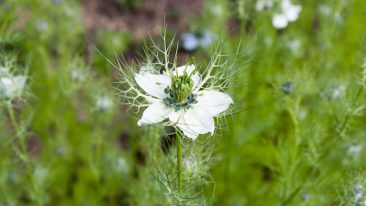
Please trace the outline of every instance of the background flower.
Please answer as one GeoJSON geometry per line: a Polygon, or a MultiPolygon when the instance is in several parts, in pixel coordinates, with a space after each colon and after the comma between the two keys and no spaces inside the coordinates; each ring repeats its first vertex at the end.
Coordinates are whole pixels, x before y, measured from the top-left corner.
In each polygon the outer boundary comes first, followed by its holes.
{"type": "Polygon", "coordinates": [[[26,77],[24,76],[18,75],[20,76],[15,76],[10,73],[9,69],[4,67],[0,67],[0,97],[4,99],[12,99],[21,95],[22,92],[26,81],[26,77]]]}
{"type": "Polygon", "coordinates": [[[281,3],[280,12],[277,13],[273,16],[272,21],[273,26],[278,29],[281,29],[286,28],[289,22],[293,22],[297,20],[302,9],[303,8],[299,5],[296,5],[292,4],[290,0],[282,0],[281,3]]]}

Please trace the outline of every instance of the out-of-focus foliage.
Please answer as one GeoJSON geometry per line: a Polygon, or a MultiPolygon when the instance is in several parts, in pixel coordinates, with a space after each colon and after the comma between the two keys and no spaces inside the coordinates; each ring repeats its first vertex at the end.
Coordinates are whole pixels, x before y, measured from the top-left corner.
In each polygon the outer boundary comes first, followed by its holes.
{"type": "MultiPolygon", "coordinates": [[[[365,97],[366,61],[365,37],[366,33],[366,2],[362,0],[291,0],[302,8],[297,20],[278,30],[272,24],[272,18],[280,9],[281,0],[275,0],[272,7],[259,10],[257,5],[261,0],[204,0],[201,14],[189,18],[188,24],[182,31],[167,18],[166,37],[177,45],[182,33],[197,34],[199,41],[192,34],[187,45],[196,47],[188,52],[180,41],[179,62],[193,59],[199,66],[208,62],[217,43],[224,42],[220,47],[225,55],[234,57],[239,44],[247,50],[237,61],[239,73],[230,86],[230,92],[236,104],[232,114],[214,136],[203,136],[194,142],[186,141],[184,145],[184,175],[187,180],[183,205],[266,205],[365,205],[366,131],[365,97]],[[203,32],[213,33],[211,44],[201,39],[203,32]]],[[[115,59],[125,57],[128,64],[142,63],[143,46],[152,39],[159,43],[159,37],[146,35],[146,39],[137,39],[132,32],[101,28],[91,31],[84,28],[85,2],[68,0],[5,0],[0,2],[0,67],[8,67],[15,75],[26,75],[27,79],[22,95],[10,101],[1,99],[0,135],[0,205],[174,205],[174,185],[168,185],[176,160],[173,135],[159,128],[137,128],[136,115],[121,103],[116,83],[120,77],[113,65],[115,59]]],[[[139,7],[152,1],[115,1],[123,12],[131,12],[139,16],[139,7]]],[[[175,20],[184,16],[173,9],[168,14],[174,13],[175,20]]]]}

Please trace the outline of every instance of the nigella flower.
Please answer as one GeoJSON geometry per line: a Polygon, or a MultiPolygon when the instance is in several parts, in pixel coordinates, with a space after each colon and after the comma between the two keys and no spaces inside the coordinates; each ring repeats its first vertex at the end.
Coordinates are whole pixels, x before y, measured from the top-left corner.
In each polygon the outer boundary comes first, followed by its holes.
{"type": "Polygon", "coordinates": [[[212,33],[208,31],[205,31],[197,34],[193,33],[183,33],[181,34],[182,46],[186,51],[193,51],[198,48],[201,47],[203,48],[208,47],[211,45],[212,41],[213,41],[218,37],[212,33]]]}
{"type": "Polygon", "coordinates": [[[301,50],[302,43],[301,40],[297,39],[292,39],[287,42],[287,46],[291,53],[295,56],[300,56],[302,51],[301,50]]]}
{"type": "Polygon", "coordinates": [[[295,85],[290,81],[286,81],[282,86],[282,90],[286,95],[290,95],[294,92],[295,88],[295,85]]]}
{"type": "Polygon", "coordinates": [[[274,1],[272,0],[258,0],[256,3],[256,11],[263,11],[263,10],[272,8],[274,4],[274,1]]]}
{"type": "Polygon", "coordinates": [[[109,97],[105,95],[101,95],[103,96],[98,96],[96,100],[96,108],[97,110],[102,112],[107,111],[113,107],[114,105],[113,100],[109,97]]]}
{"type": "Polygon", "coordinates": [[[227,110],[233,101],[229,95],[216,90],[202,88],[207,78],[202,79],[194,65],[188,65],[165,71],[163,74],[154,74],[145,70],[135,74],[135,80],[138,86],[146,93],[145,98],[149,103],[138,123],[139,126],[159,123],[168,119],[168,125],[175,126],[179,128],[186,136],[194,140],[201,134],[209,133],[214,134],[215,126],[214,118],[227,110]]]}
{"type": "Polygon", "coordinates": [[[318,7],[319,12],[323,15],[330,15],[332,13],[332,9],[327,5],[325,4],[323,4],[318,7]]]}
{"type": "Polygon", "coordinates": [[[118,172],[122,172],[124,173],[128,172],[129,168],[128,164],[126,160],[124,158],[120,157],[117,161],[116,165],[116,169],[118,172]]]}
{"type": "Polygon", "coordinates": [[[353,204],[355,206],[361,205],[362,200],[365,199],[364,194],[365,194],[365,190],[363,186],[359,184],[357,184],[353,186],[354,193],[354,197],[353,204]]]}
{"type": "Polygon", "coordinates": [[[346,145],[345,149],[348,156],[352,159],[358,159],[360,157],[362,150],[362,145],[360,144],[355,143],[351,143],[347,145],[346,145]]]}
{"type": "Polygon", "coordinates": [[[301,5],[296,5],[292,4],[290,0],[282,0],[280,8],[280,12],[275,14],[272,19],[272,23],[275,28],[280,29],[286,28],[289,22],[293,22],[297,20],[302,9],[301,5]]]}
{"type": "Polygon", "coordinates": [[[52,0],[52,3],[55,4],[60,4],[61,2],[61,0],[52,0]]]}
{"type": "Polygon", "coordinates": [[[183,164],[185,168],[185,170],[191,174],[195,174],[198,170],[199,163],[197,159],[194,155],[189,155],[191,156],[185,157],[183,159],[183,164]]]}
{"type": "Polygon", "coordinates": [[[9,68],[1,67],[0,68],[0,98],[3,99],[10,100],[21,95],[22,92],[26,81],[26,77],[21,75],[17,76],[14,76],[14,75],[10,73],[9,68]]]}
{"type": "Polygon", "coordinates": [[[38,19],[36,22],[36,29],[40,31],[44,31],[48,29],[48,23],[45,21],[41,19],[38,19]]]}
{"type": "Polygon", "coordinates": [[[75,68],[72,68],[69,72],[69,74],[72,80],[76,82],[80,82],[84,81],[84,80],[86,76],[84,72],[79,69],[74,67],[75,68]]]}

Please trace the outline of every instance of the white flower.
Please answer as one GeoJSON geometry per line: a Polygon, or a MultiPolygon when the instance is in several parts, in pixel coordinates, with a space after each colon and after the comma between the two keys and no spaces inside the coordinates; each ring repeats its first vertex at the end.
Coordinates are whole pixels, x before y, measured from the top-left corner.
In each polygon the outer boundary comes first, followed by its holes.
{"type": "Polygon", "coordinates": [[[0,67],[0,98],[11,99],[20,96],[23,90],[26,81],[26,77],[24,76],[15,76],[11,74],[8,68],[0,67]]]}
{"type": "Polygon", "coordinates": [[[84,72],[77,68],[72,68],[69,72],[69,74],[72,80],[76,82],[80,82],[84,81],[84,80],[86,76],[84,72]]]}
{"type": "Polygon", "coordinates": [[[330,15],[332,13],[332,9],[327,5],[325,4],[323,4],[318,7],[319,12],[323,15],[330,15]]]}
{"type": "Polygon", "coordinates": [[[113,107],[113,103],[112,99],[107,96],[103,95],[104,96],[99,96],[96,101],[96,108],[100,111],[106,111],[111,108],[113,107]]]}
{"type": "Polygon", "coordinates": [[[281,29],[286,28],[289,22],[293,22],[297,20],[300,13],[302,9],[301,5],[296,5],[292,4],[290,0],[282,0],[281,5],[281,11],[273,16],[272,21],[273,26],[278,29],[281,29]]]}
{"type": "Polygon", "coordinates": [[[213,41],[217,39],[217,36],[214,34],[208,31],[204,31],[202,34],[202,36],[200,38],[200,46],[205,47],[209,47],[212,43],[213,41]]]}
{"type": "Polygon", "coordinates": [[[256,3],[256,11],[262,11],[268,8],[272,8],[274,4],[274,1],[272,0],[258,0],[256,3]]]}
{"type": "Polygon", "coordinates": [[[346,151],[347,155],[353,159],[358,159],[360,157],[362,150],[362,145],[360,144],[355,143],[351,143],[351,144],[346,145],[346,151]]]}
{"type": "Polygon", "coordinates": [[[185,170],[191,174],[193,174],[197,173],[199,165],[199,163],[197,159],[194,155],[189,155],[191,156],[185,157],[183,159],[183,163],[185,170]]]}
{"type": "Polygon", "coordinates": [[[205,83],[197,72],[194,65],[189,65],[176,68],[175,70],[165,72],[164,74],[154,74],[147,72],[141,72],[135,75],[135,81],[147,94],[146,99],[150,104],[144,112],[141,118],[138,122],[139,126],[159,123],[167,119],[169,125],[176,126],[183,131],[184,135],[194,140],[201,134],[209,133],[213,134],[215,129],[214,117],[219,115],[228,109],[229,105],[233,103],[231,97],[224,93],[214,90],[203,89],[202,86],[205,83]]]}
{"type": "Polygon", "coordinates": [[[288,49],[296,56],[300,56],[299,55],[301,52],[301,48],[302,42],[298,39],[293,39],[289,41],[288,40],[287,45],[288,49]]]}
{"type": "Polygon", "coordinates": [[[365,194],[364,187],[362,185],[358,184],[357,184],[353,186],[354,192],[355,193],[354,198],[353,205],[360,205],[360,203],[362,200],[363,198],[364,200],[364,192],[365,194]]]}
{"type": "Polygon", "coordinates": [[[336,100],[341,98],[345,96],[346,88],[344,85],[337,85],[339,86],[335,86],[330,89],[332,89],[331,98],[332,100],[336,100]]]}
{"type": "Polygon", "coordinates": [[[209,47],[214,40],[218,37],[214,34],[208,31],[205,31],[197,35],[193,33],[183,33],[181,34],[182,46],[186,51],[192,51],[198,48],[199,47],[206,48],[204,47],[209,47]]]}
{"type": "Polygon", "coordinates": [[[124,158],[120,157],[117,161],[116,165],[116,169],[117,171],[125,173],[128,172],[129,168],[128,164],[124,158]]]}
{"type": "Polygon", "coordinates": [[[36,22],[36,29],[40,31],[44,31],[48,29],[48,23],[45,21],[41,19],[38,19],[36,22]]]}
{"type": "Polygon", "coordinates": [[[199,45],[199,41],[197,37],[192,33],[183,33],[181,36],[182,43],[182,47],[186,50],[188,51],[192,51],[196,49],[199,45]]]}

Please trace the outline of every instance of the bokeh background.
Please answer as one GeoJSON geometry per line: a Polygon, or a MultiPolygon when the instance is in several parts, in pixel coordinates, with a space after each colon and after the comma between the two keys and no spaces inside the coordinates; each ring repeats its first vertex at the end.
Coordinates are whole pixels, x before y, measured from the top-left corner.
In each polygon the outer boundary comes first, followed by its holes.
{"type": "MultiPolygon", "coordinates": [[[[258,205],[366,205],[364,196],[366,156],[366,123],[364,86],[366,81],[365,62],[366,2],[362,0],[292,0],[293,4],[302,6],[298,18],[280,30],[272,24],[273,17],[280,9],[280,1],[274,0],[274,5],[257,8],[260,0],[39,0],[1,0],[0,5],[0,65],[9,67],[15,73],[28,75],[22,96],[11,101],[19,129],[15,130],[5,103],[1,103],[2,113],[0,117],[0,206],[34,205],[170,205],[163,196],[167,193],[157,185],[153,174],[156,166],[152,161],[149,142],[153,128],[137,128],[136,121],[139,115],[128,109],[117,93],[119,72],[110,62],[122,57],[130,64],[143,60],[143,46],[152,41],[159,42],[164,31],[169,41],[179,42],[178,56],[181,62],[191,58],[202,64],[209,60],[213,46],[219,44],[225,54],[233,53],[240,43],[245,54],[237,60],[240,73],[230,91],[239,109],[230,116],[210,147],[210,164],[205,167],[208,177],[198,185],[200,201],[186,205],[221,205],[225,206],[258,205]]],[[[171,138],[162,134],[157,137],[164,156],[172,155],[171,138]]]]}

